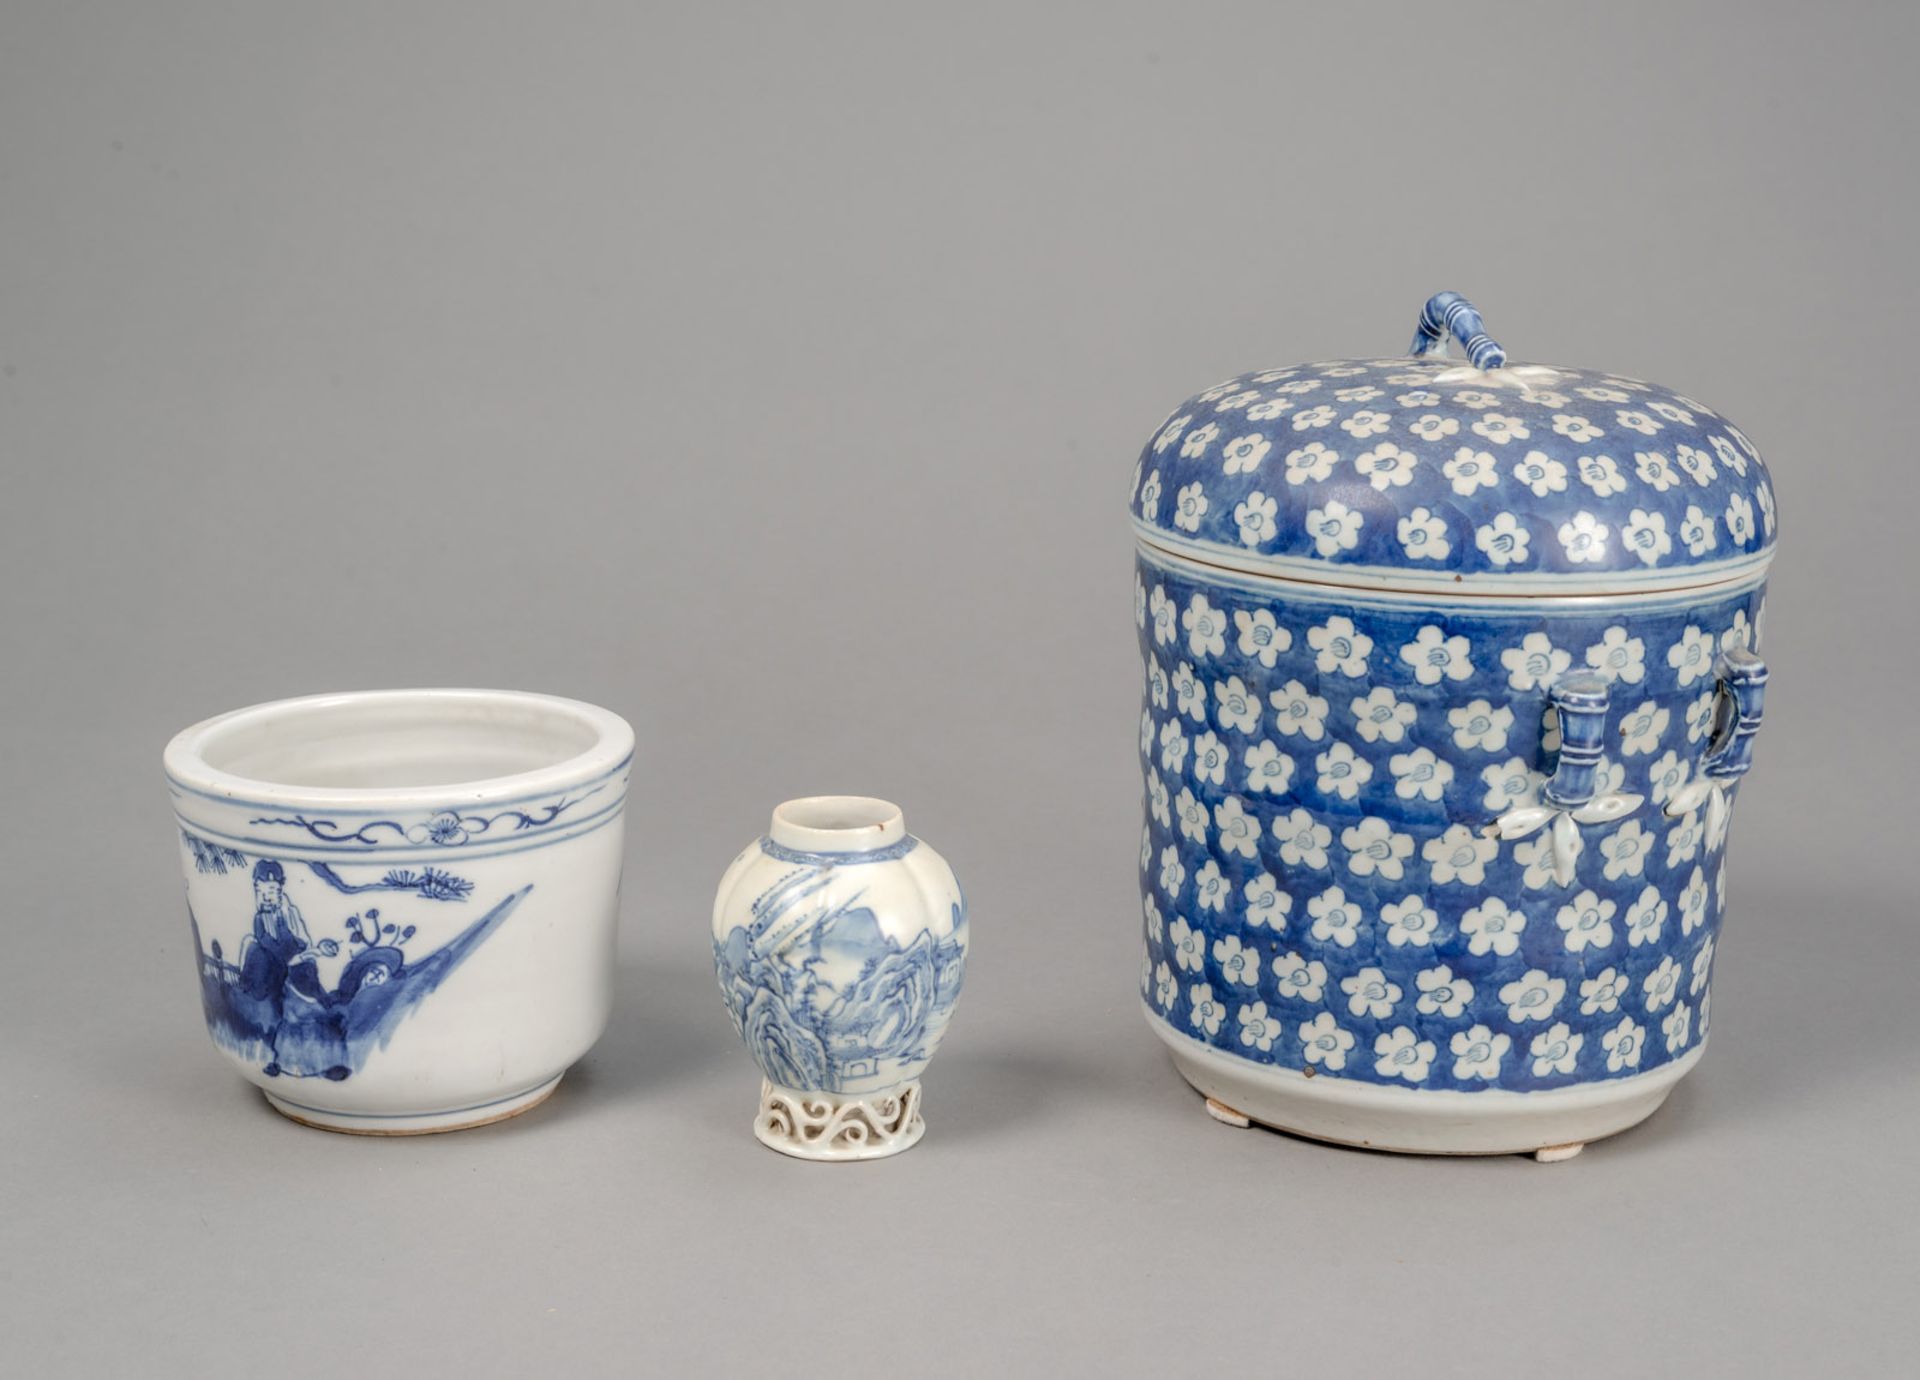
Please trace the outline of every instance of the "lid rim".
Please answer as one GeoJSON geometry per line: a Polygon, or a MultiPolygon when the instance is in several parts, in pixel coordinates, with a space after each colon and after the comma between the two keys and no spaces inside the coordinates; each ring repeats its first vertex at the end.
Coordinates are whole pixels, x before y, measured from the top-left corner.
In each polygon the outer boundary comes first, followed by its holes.
{"type": "Polygon", "coordinates": [[[1280,555],[1257,557],[1212,543],[1182,540],[1134,515],[1132,522],[1137,546],[1162,555],[1247,578],[1339,590],[1471,599],[1582,600],[1660,595],[1731,586],[1765,576],[1778,547],[1773,543],[1733,560],[1641,572],[1615,570],[1586,575],[1533,572],[1514,573],[1423,571],[1408,567],[1336,564],[1302,557],[1280,555]]]}

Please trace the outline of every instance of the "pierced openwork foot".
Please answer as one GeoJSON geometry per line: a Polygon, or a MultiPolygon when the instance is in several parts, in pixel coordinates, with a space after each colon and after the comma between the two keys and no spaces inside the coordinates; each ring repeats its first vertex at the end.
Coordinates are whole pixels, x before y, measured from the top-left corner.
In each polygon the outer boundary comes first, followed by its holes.
{"type": "Polygon", "coordinates": [[[760,1108],[753,1131],[763,1144],[786,1155],[811,1160],[842,1161],[874,1159],[894,1155],[915,1145],[926,1131],[920,1111],[921,1087],[916,1079],[886,1093],[862,1097],[797,1092],[763,1081],[760,1108]]]}
{"type": "Polygon", "coordinates": [[[1251,1127],[1251,1119],[1237,1110],[1209,1096],[1204,1103],[1209,1116],[1222,1124],[1243,1129],[1251,1127]]]}
{"type": "Polygon", "coordinates": [[[1574,1142],[1560,1145],[1543,1147],[1533,1152],[1532,1157],[1539,1163],[1557,1163],[1572,1159],[1582,1153],[1585,1148],[1585,1142],[1574,1142]]]}

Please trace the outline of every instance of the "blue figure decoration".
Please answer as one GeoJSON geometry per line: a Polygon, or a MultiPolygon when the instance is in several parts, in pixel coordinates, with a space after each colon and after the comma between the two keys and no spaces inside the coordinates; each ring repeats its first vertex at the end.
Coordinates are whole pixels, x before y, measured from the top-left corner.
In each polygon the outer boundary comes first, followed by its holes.
{"type": "MultiPolygon", "coordinates": [[[[508,917],[531,888],[521,887],[438,949],[415,959],[405,951],[418,926],[383,920],[377,907],[350,916],[344,925],[349,958],[331,988],[322,978],[320,963],[340,956],[343,945],[331,936],[314,941],[300,909],[288,895],[285,866],[274,859],[260,859],[252,868],[253,917],[236,963],[228,960],[218,939],[202,950],[197,916],[190,915],[200,959],[203,1008],[215,1041],[244,1058],[257,1059],[267,1077],[318,1077],[340,1082],[362,1068],[372,1050],[386,1045],[405,1016],[438,987],[508,917]]],[[[411,875],[352,886],[323,864],[308,864],[317,876],[338,891],[397,890],[428,899],[465,900],[472,884],[437,873],[431,886],[411,875]]]]}

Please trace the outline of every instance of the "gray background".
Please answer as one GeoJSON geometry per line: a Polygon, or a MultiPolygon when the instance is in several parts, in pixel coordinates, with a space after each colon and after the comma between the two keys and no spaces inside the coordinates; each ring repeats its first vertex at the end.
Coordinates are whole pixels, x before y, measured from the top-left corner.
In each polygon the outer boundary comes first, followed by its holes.
{"type": "Polygon", "coordinates": [[[1593,1374],[1906,1371],[1916,1332],[1912,642],[1915,351],[1913,5],[879,7],[10,5],[0,11],[0,856],[8,886],[0,982],[0,1368],[19,1374],[1041,1373],[1434,1372],[1593,1374]],[[1651,1123],[1562,1167],[1347,1152],[1210,1123],[1137,1016],[1137,676],[1123,492],[1133,455],[1170,405],[1236,370],[1402,348],[1420,302],[1442,286],[1470,293],[1517,355],[1657,378],[1732,413],[1773,459],[1783,530],[1764,648],[1776,671],[1757,771],[1743,795],[1710,1058],[1651,1123]],[[172,730],[221,709],[307,690],[427,683],[543,688],[615,706],[637,725],[619,1006],[607,1036],[540,1112],[479,1133],[384,1143],[296,1129],[223,1066],[201,1030],[158,752],[172,730]],[[778,799],[822,790],[890,795],[969,883],[977,945],[958,1021],[927,1082],[930,1137],[900,1160],[848,1169],[782,1161],[748,1136],[757,1080],[712,990],[705,920],[713,882],[778,799]]]}

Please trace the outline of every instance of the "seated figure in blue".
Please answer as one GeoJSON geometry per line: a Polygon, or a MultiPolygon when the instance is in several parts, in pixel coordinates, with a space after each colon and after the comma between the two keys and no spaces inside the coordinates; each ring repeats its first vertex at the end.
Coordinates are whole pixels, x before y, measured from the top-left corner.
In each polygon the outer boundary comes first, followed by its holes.
{"type": "Polygon", "coordinates": [[[251,931],[242,946],[239,987],[251,1006],[254,1024],[267,1034],[275,1056],[263,1070],[270,1076],[281,1074],[320,1075],[338,1080],[347,1076],[344,1034],[333,1010],[335,999],[320,980],[316,959],[339,951],[336,942],[328,940],[315,947],[298,908],[286,894],[284,869],[278,861],[263,858],[253,866],[254,910],[251,931]]]}
{"type": "MultiPolygon", "coordinates": [[[[403,947],[417,933],[414,923],[382,922],[379,909],[370,908],[346,921],[351,953],[330,990],[319,965],[342,955],[342,944],[332,937],[313,940],[301,911],[288,894],[285,866],[274,859],[258,859],[252,868],[253,914],[236,963],[227,961],[217,938],[200,954],[199,970],[204,1011],[214,1040],[248,1060],[259,1060],[265,1076],[345,1080],[361,1067],[372,1049],[384,1046],[405,1017],[437,988],[507,918],[532,888],[524,884],[435,950],[413,960],[403,947]]],[[[430,901],[462,903],[473,888],[464,879],[427,871],[431,891],[412,873],[394,872],[374,883],[347,884],[330,867],[308,863],[315,876],[340,892],[408,891],[430,901]]],[[[199,922],[190,909],[197,949],[201,948],[199,922]]]]}
{"type": "MultiPolygon", "coordinates": [[[[283,991],[295,963],[310,952],[311,939],[299,910],[285,894],[285,871],[279,862],[262,858],[253,867],[254,909],[251,932],[242,943],[240,966],[240,987],[246,995],[268,1006],[275,1022],[283,1010],[283,991]]],[[[301,966],[311,972],[314,966],[310,958],[301,966]]]]}

